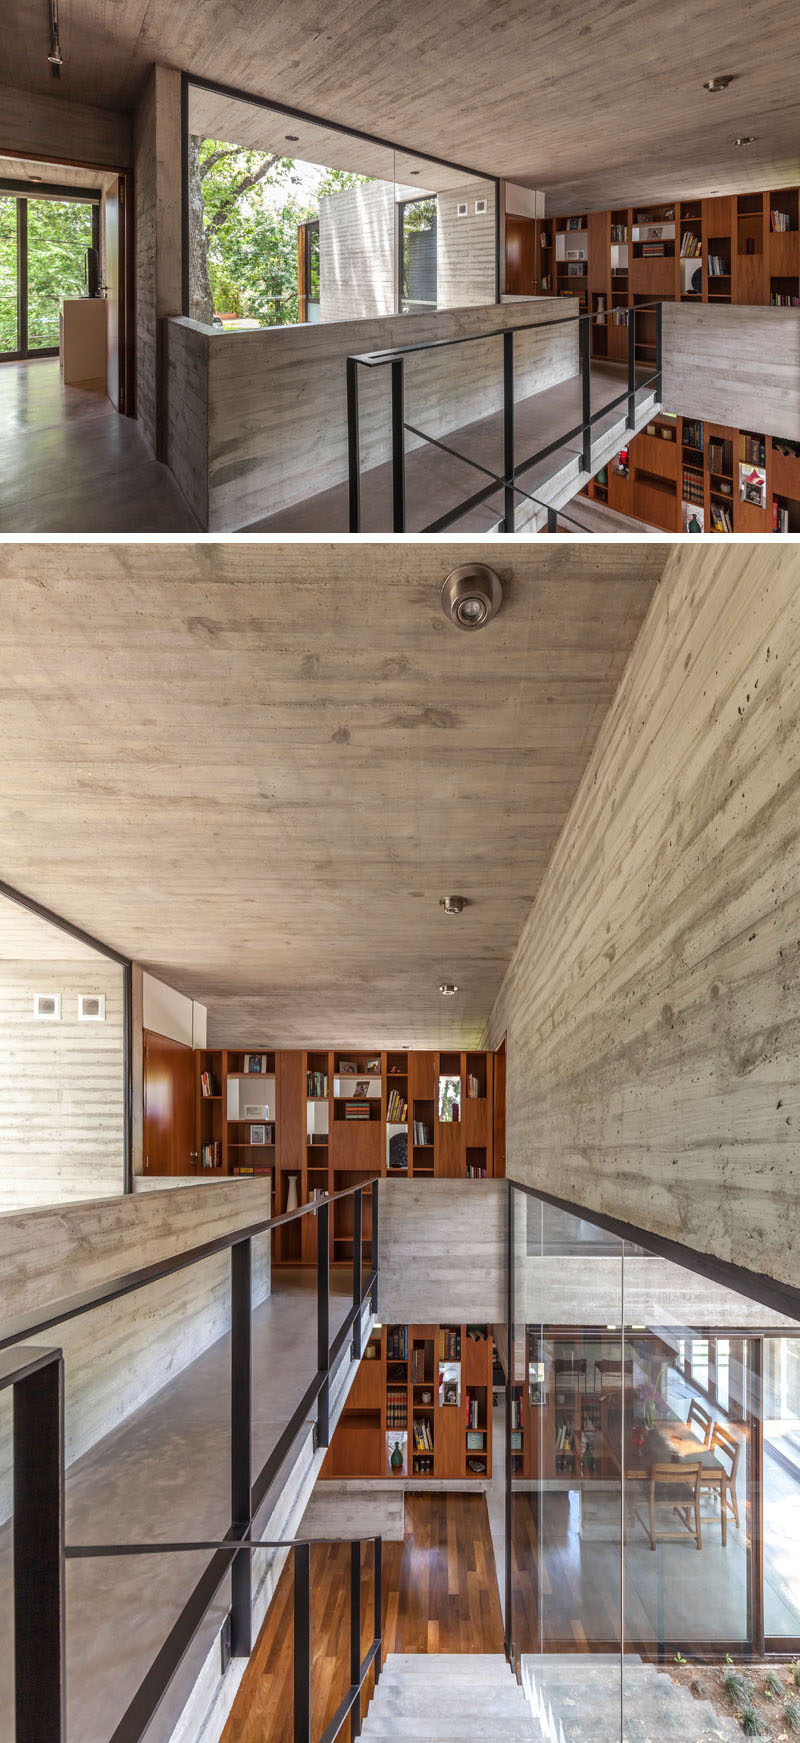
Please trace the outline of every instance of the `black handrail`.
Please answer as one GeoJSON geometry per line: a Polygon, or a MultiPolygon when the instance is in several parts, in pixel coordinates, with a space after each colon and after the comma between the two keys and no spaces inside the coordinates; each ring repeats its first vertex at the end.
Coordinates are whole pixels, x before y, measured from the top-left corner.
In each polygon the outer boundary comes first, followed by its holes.
{"type": "Polygon", "coordinates": [[[444,532],[466,514],[502,490],[504,498],[502,530],[508,533],[515,531],[515,495],[526,495],[516,483],[518,477],[573,439],[582,439],[581,470],[590,475],[592,426],[624,402],[627,406],[626,427],[632,433],[636,428],[636,394],[653,385],[657,404],[662,398],[662,301],[653,301],[617,311],[610,309],[518,325],[347,356],[346,363],[349,529],[352,534],[361,532],[361,474],[358,369],[390,367],[393,532],[406,532],[405,441],[406,430],[490,476],[493,482],[467,497],[422,529],[426,534],[444,532]],[[406,421],[404,371],[405,357],[500,338],[503,342],[503,473],[498,475],[406,421]],[[514,400],[514,343],[516,334],[544,330],[562,325],[579,328],[582,411],[581,421],[519,463],[515,459],[514,400]],[[626,389],[593,414],[591,410],[591,324],[605,321],[616,312],[624,313],[628,332],[626,389]],[[636,317],[654,311],[656,318],[655,367],[647,377],[636,378],[636,317]]]}
{"type": "MultiPolygon", "coordinates": [[[[66,1743],[64,1566],[73,1552],[65,1546],[64,1360],[62,1351],[21,1345],[20,1341],[229,1249],[231,1257],[230,1524],[222,1539],[206,1546],[214,1552],[114,1731],[110,1743],[140,1743],[229,1570],[232,1596],[224,1633],[229,1631],[229,1655],[247,1657],[252,1649],[251,1551],[262,1546],[253,1535],[255,1522],[291,1448],[311,1416],[314,1451],[330,1444],[330,1372],[349,1340],[352,1359],[361,1360],[364,1308],[377,1313],[379,1176],[374,1177],[295,1210],[258,1221],[49,1306],[46,1313],[24,1315],[5,1327],[0,1344],[0,1390],[13,1386],[14,1420],[15,1743],[66,1743]],[[317,1219],[317,1369],[260,1472],[252,1473],[252,1240],[305,1215],[317,1219]],[[330,1205],[348,1196],[354,1199],[352,1302],[332,1342],[330,1338],[330,1205]],[[369,1268],[365,1275],[362,1259],[363,1200],[370,1194],[372,1217],[369,1268]]],[[[74,1546],[77,1554],[139,1553],[135,1546],[74,1546]]],[[[296,1730],[296,1743],[311,1743],[309,1730],[296,1730]]],[[[337,1732],[329,1729],[321,1743],[331,1743],[337,1732]]]]}

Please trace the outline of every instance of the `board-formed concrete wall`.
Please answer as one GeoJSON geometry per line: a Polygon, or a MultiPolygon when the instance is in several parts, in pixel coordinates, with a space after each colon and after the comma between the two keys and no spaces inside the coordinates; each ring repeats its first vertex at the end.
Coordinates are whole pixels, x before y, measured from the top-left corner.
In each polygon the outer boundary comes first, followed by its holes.
{"type": "Polygon", "coordinates": [[[488,1038],[493,1046],[508,1034],[508,1172],[573,1202],[597,1209],[796,1286],[800,1280],[800,580],[798,550],[728,544],[675,550],[649,610],[491,1016],[488,1038]]]}
{"type": "Polygon", "coordinates": [[[98,166],[121,169],[131,165],[131,123],[128,115],[73,102],[60,95],[43,95],[3,85],[0,89],[0,147],[14,155],[32,157],[61,158],[98,166]]]}
{"type": "Polygon", "coordinates": [[[396,225],[397,211],[394,184],[377,181],[347,189],[320,200],[320,317],[323,322],[392,315],[397,305],[396,225]]]}
{"type": "Polygon", "coordinates": [[[663,308],[663,405],[671,411],[728,426],[800,440],[800,309],[739,305],[664,303],[663,308]]]}
{"type": "Polygon", "coordinates": [[[437,207],[437,306],[444,309],[492,302],[495,295],[495,190],[492,182],[479,181],[438,194],[437,207]],[[466,204],[467,214],[459,216],[459,206],[466,204]],[[484,203],[486,212],[475,210],[484,203]]]}
{"type": "Polygon", "coordinates": [[[136,407],[139,426],[151,452],[161,458],[165,437],[163,426],[164,383],[161,350],[164,317],[179,314],[182,304],[181,263],[181,217],[180,74],[175,68],[152,67],[133,121],[136,291],[136,407]]]}

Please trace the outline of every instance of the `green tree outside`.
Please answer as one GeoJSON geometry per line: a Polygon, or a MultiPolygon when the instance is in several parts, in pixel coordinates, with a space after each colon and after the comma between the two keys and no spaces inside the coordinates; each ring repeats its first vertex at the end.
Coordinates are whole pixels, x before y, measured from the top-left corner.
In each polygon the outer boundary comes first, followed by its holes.
{"type": "MultiPolygon", "coordinates": [[[[91,207],[88,203],[30,198],[27,203],[28,257],[28,348],[32,351],[58,345],[61,308],[65,298],[86,295],[85,270],[86,250],[92,243],[91,207]]],[[[15,351],[19,344],[17,325],[17,204],[15,196],[1,196],[0,201],[0,351],[15,351]]]]}

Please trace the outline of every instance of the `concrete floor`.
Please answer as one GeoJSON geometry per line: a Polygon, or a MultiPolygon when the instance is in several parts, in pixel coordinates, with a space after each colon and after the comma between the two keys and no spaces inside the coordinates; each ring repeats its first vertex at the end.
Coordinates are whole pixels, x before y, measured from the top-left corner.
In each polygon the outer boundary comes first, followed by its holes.
{"type": "MultiPolygon", "coordinates": [[[[68,1469],[66,1542],[86,1544],[220,1538],[230,1521],[229,1466],[230,1357],[228,1336],[219,1340],[151,1400],[68,1469]]],[[[67,1743],[106,1743],[210,1557],[207,1553],[179,1555],[71,1562],[67,1572],[67,1743]]],[[[273,1272],[273,1293],[253,1315],[253,1469],[260,1470],[316,1370],[315,1275],[281,1268],[273,1272]]],[[[11,1645],[11,1526],[0,1529],[0,1588],[4,1599],[0,1624],[0,1740],[13,1743],[13,1657],[11,1645]]],[[[331,1336],[343,1321],[350,1302],[349,1277],[332,1272],[331,1336]]],[[[205,1637],[194,1655],[198,1666],[227,1609],[223,1589],[205,1637]]],[[[156,1723],[148,1732],[148,1743],[170,1734],[156,1723]]]]}
{"type": "Polygon", "coordinates": [[[198,525],[168,470],[152,458],[134,419],[119,416],[106,395],[63,385],[57,357],[0,364],[0,533],[46,532],[62,533],[195,532],[198,525]]]}
{"type": "MultiPolygon", "coordinates": [[[[448,434],[443,440],[465,458],[454,458],[431,446],[410,450],[406,459],[406,525],[409,532],[417,532],[490,481],[466,462],[471,459],[498,475],[503,469],[503,417],[499,411],[448,434]]],[[[515,405],[515,434],[518,463],[574,426],[581,418],[581,382],[577,376],[515,405]]],[[[348,484],[342,483],[248,526],[248,532],[329,534],[348,531],[348,484]]],[[[362,473],[362,532],[392,531],[392,466],[388,463],[362,473]]],[[[580,454],[580,441],[564,442],[554,454],[519,476],[520,487],[547,502],[553,479],[568,459],[580,454]]],[[[600,409],[624,390],[627,375],[620,364],[592,363],[592,412],[600,409]]],[[[458,521],[450,531],[458,534],[492,531],[503,512],[503,493],[499,490],[488,502],[458,521]]],[[[598,420],[594,428],[594,442],[624,414],[624,406],[598,420]]],[[[414,423],[413,406],[406,405],[407,421],[414,423]]],[[[650,397],[650,389],[638,392],[639,403],[650,397]]]]}

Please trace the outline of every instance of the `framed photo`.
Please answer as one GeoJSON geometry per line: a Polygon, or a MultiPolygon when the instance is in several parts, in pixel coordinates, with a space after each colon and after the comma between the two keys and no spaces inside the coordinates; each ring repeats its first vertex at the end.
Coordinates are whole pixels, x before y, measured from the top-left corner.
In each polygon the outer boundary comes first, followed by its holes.
{"type": "Polygon", "coordinates": [[[260,1075],[264,1074],[265,1066],[265,1060],[263,1055],[246,1053],[244,1056],[244,1072],[248,1075],[260,1075]]]}
{"type": "Polygon", "coordinates": [[[364,1100],[368,1098],[370,1086],[369,1080],[362,1079],[357,1081],[354,1087],[353,1096],[353,1100],[364,1100]]]}
{"type": "Polygon", "coordinates": [[[340,1060],[338,1067],[338,1075],[356,1075],[357,1068],[355,1062],[347,1060],[340,1060]]]}
{"type": "Polygon", "coordinates": [[[364,1068],[366,1072],[372,1075],[380,1075],[381,1071],[381,1056],[375,1056],[375,1057],[367,1059],[364,1068]]]}
{"type": "Polygon", "coordinates": [[[759,508],[764,508],[766,504],[766,469],[759,466],[754,466],[744,463],[740,463],[740,500],[754,505],[759,508]]]}
{"type": "Polygon", "coordinates": [[[246,1104],[243,1111],[243,1118],[247,1119],[264,1120],[269,1120],[269,1106],[265,1104],[254,1104],[250,1105],[246,1104]]]}
{"type": "Polygon", "coordinates": [[[266,1144],[267,1140],[267,1129],[265,1124],[251,1124],[250,1129],[249,1142],[251,1146],[262,1146],[266,1144]]]}

